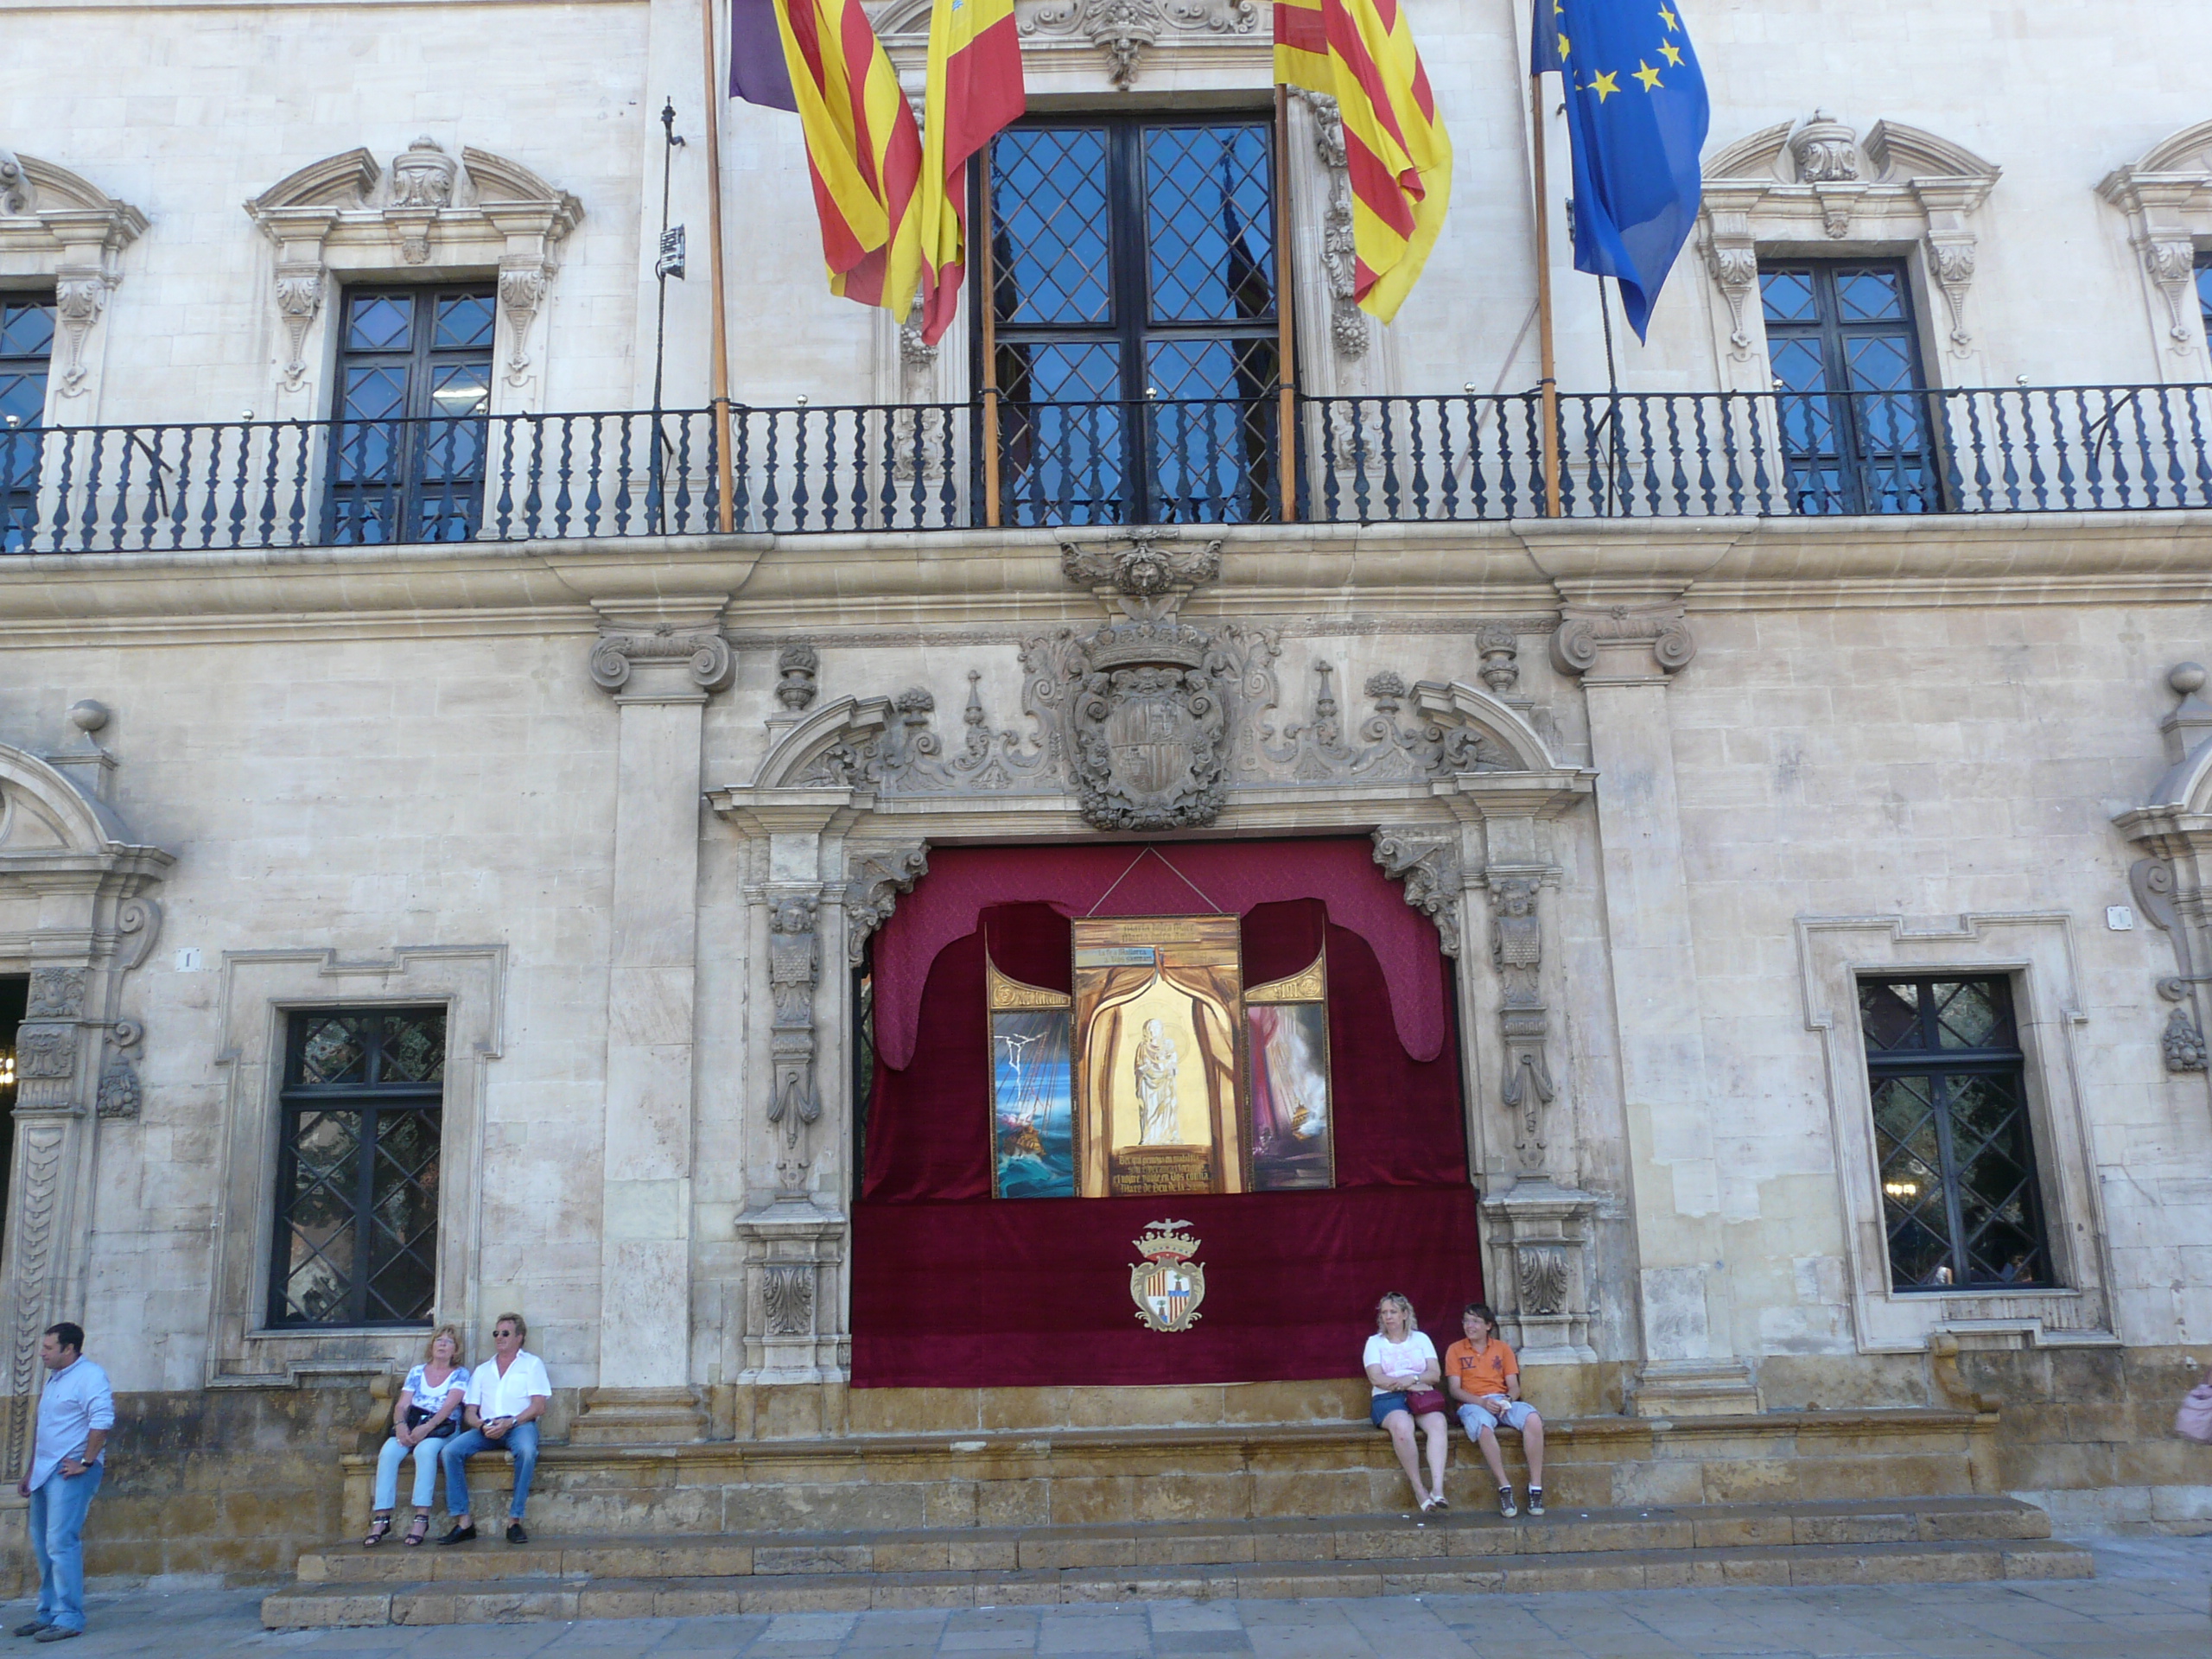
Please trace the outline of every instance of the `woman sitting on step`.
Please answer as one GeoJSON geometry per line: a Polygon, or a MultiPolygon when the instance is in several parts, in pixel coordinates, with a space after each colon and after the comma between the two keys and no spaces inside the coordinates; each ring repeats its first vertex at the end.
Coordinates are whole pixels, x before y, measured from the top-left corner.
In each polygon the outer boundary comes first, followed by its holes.
{"type": "Polygon", "coordinates": [[[416,1464],[412,1497],[414,1517],[404,1543],[419,1547],[427,1536],[440,1453],[445,1443],[458,1429],[469,1371],[461,1363],[461,1340],[457,1327],[448,1323],[437,1328],[426,1346],[424,1360],[410,1370],[395,1400],[392,1432],[380,1451],[376,1478],[372,1524],[363,1541],[365,1548],[378,1545],[391,1531],[399,1466],[411,1452],[416,1464]]]}
{"type": "Polygon", "coordinates": [[[1441,1375],[1438,1356],[1431,1340],[1419,1331],[1414,1308],[1404,1295],[1394,1292],[1382,1297],[1376,1308],[1377,1331],[1367,1339],[1363,1363],[1371,1388],[1370,1421],[1389,1433],[1421,1511],[1449,1508],[1442,1492],[1448,1446],[1447,1402],[1438,1388],[1441,1375]],[[1424,1485],[1415,1435],[1416,1424],[1426,1434],[1430,1480],[1424,1485]]]}

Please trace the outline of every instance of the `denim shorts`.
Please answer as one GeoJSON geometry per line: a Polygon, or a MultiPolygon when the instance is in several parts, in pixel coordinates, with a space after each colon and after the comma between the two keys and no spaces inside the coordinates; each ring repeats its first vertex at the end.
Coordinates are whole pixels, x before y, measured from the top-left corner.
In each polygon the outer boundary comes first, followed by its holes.
{"type": "Polygon", "coordinates": [[[1463,1403],[1458,1407],[1459,1419],[1471,1437],[1478,1438],[1482,1429],[1503,1427],[1516,1431],[1523,1431],[1529,1422],[1538,1415],[1533,1407],[1524,1401],[1510,1401],[1496,1412],[1474,1403],[1463,1403]]]}
{"type": "Polygon", "coordinates": [[[1373,1395],[1370,1405],[1370,1421],[1374,1427],[1380,1428],[1383,1427],[1387,1417],[1393,1412],[1408,1411],[1407,1395],[1404,1390],[1373,1395]]]}

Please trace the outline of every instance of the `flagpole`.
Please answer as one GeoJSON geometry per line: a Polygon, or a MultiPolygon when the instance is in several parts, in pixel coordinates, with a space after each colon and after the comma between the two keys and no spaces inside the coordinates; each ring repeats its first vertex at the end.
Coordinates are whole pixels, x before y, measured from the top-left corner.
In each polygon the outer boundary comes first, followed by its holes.
{"type": "Polygon", "coordinates": [[[1274,88],[1275,160],[1275,299],[1279,319],[1279,391],[1278,447],[1281,458],[1281,522],[1296,522],[1295,335],[1290,299],[1292,292],[1288,168],[1290,155],[1287,89],[1279,80],[1274,88]]]}
{"type": "Polygon", "coordinates": [[[702,0],[706,156],[709,200],[709,266],[712,317],[710,376],[716,439],[719,530],[726,535],[734,530],[734,480],[725,294],[722,254],[723,243],[718,111],[723,92],[718,84],[719,54],[715,35],[715,0],[702,0]]]}
{"type": "Polygon", "coordinates": [[[1529,76],[1535,249],[1535,264],[1540,359],[1541,447],[1546,517],[1560,517],[1560,493],[1557,437],[1558,399],[1555,374],[1552,286],[1550,274],[1546,145],[1541,74],[1529,76]]]}
{"type": "Polygon", "coordinates": [[[983,145],[976,174],[980,182],[975,256],[981,287],[978,311],[981,334],[986,528],[1001,526],[999,391],[995,383],[995,279],[990,168],[992,144],[983,145]]]}

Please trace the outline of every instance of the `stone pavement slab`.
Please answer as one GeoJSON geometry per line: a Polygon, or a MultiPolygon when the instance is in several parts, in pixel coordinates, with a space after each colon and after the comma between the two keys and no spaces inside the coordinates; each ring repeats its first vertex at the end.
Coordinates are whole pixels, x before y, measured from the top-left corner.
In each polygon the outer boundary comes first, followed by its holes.
{"type": "MultiPolygon", "coordinates": [[[[259,1590],[93,1594],[88,1636],[58,1649],[73,1659],[283,1659],[290,1655],[374,1659],[868,1659],[1031,1654],[1049,1659],[1197,1659],[1217,1655],[1268,1659],[2207,1659],[2212,1647],[2212,1539],[2097,1541],[2095,1580],[1407,1597],[1203,1603],[1179,1601],[925,1611],[788,1612],[772,1616],[264,1632],[258,1620],[259,1590]]],[[[0,1610],[6,1628],[29,1618],[31,1604],[19,1600],[0,1610]]],[[[22,1654],[58,1650],[23,1643],[22,1654]]]]}

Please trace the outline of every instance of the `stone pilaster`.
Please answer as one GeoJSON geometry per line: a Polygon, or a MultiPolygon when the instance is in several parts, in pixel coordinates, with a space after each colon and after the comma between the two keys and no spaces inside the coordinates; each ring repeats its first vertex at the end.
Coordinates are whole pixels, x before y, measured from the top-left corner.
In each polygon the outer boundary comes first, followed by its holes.
{"type": "Polygon", "coordinates": [[[618,703],[619,730],[602,1192],[601,1376],[622,1379],[621,1390],[600,1389],[587,1416],[623,1414],[616,1393],[639,1392],[657,1439],[667,1439],[668,1391],[689,1387],[693,1071],[703,706],[734,677],[734,657],[719,631],[724,597],[601,603],[601,637],[590,653],[590,675],[618,703]]]}

